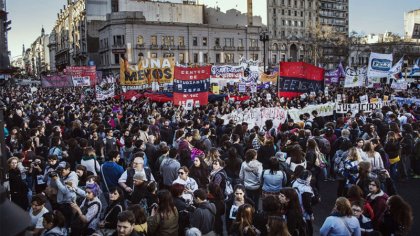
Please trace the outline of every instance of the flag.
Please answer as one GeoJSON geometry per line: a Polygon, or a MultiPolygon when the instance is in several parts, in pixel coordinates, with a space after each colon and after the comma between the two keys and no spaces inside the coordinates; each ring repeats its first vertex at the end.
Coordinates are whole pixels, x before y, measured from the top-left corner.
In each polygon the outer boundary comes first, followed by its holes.
{"type": "Polygon", "coordinates": [[[420,58],[418,58],[413,66],[411,73],[408,75],[410,76],[414,75],[416,72],[420,72],[420,65],[419,67],[420,58]]]}
{"type": "Polygon", "coordinates": [[[388,78],[396,79],[397,80],[402,78],[402,72],[403,61],[403,57],[389,70],[388,74],[389,72],[388,78]]]}

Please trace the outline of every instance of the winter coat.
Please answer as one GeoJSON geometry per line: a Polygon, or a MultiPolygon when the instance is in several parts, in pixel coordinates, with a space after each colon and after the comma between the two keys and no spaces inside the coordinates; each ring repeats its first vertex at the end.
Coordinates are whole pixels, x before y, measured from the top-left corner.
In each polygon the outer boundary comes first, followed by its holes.
{"type": "Polygon", "coordinates": [[[200,203],[195,210],[191,215],[190,220],[191,227],[195,227],[199,229],[202,233],[202,234],[206,234],[214,230],[215,226],[216,206],[212,203],[205,201],[207,202],[200,203]]]}
{"type": "Polygon", "coordinates": [[[262,165],[258,160],[253,160],[248,163],[247,162],[243,162],[241,168],[239,177],[244,183],[245,188],[249,190],[255,190],[259,189],[261,184],[261,179],[260,179],[263,170],[262,165]]]}
{"type": "Polygon", "coordinates": [[[170,236],[178,236],[178,219],[179,217],[177,209],[174,209],[174,211],[170,211],[168,215],[159,213],[157,213],[153,216],[149,216],[147,219],[148,231],[148,235],[170,236]]]}
{"type": "Polygon", "coordinates": [[[373,225],[375,230],[379,230],[384,218],[385,211],[387,210],[387,206],[386,204],[388,197],[389,199],[388,195],[381,190],[379,193],[375,194],[368,194],[367,199],[368,203],[369,202],[373,209],[374,213],[374,218],[372,219],[373,225]]]}
{"type": "Polygon", "coordinates": [[[357,218],[353,216],[349,217],[345,216],[331,216],[327,217],[322,226],[320,229],[320,235],[323,236],[339,236],[344,235],[359,236],[361,235],[361,231],[359,222],[357,218]]]}

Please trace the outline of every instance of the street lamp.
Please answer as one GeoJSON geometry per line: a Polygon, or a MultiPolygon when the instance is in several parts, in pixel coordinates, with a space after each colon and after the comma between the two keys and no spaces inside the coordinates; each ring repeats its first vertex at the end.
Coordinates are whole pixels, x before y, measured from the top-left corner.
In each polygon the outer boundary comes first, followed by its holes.
{"type": "Polygon", "coordinates": [[[264,42],[263,43],[263,53],[264,67],[264,71],[267,75],[268,73],[268,71],[266,69],[266,42],[270,41],[269,40],[269,36],[267,32],[268,31],[262,31],[260,34],[260,41],[264,42]]]}

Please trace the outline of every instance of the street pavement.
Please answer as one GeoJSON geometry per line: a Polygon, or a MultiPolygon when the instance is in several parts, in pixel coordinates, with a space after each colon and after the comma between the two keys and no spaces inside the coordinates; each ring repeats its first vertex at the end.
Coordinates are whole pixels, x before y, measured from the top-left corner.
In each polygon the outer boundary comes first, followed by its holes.
{"type": "MultiPolygon", "coordinates": [[[[420,179],[412,179],[406,182],[397,183],[397,188],[398,194],[402,196],[411,206],[413,210],[414,220],[409,236],[416,236],[420,235],[420,220],[418,216],[420,209],[420,179]]],[[[319,235],[319,230],[323,223],[326,218],[330,214],[335,202],[336,198],[337,182],[327,181],[329,182],[323,182],[320,184],[322,201],[314,207],[315,216],[314,227],[314,234],[315,236],[319,235]]]]}

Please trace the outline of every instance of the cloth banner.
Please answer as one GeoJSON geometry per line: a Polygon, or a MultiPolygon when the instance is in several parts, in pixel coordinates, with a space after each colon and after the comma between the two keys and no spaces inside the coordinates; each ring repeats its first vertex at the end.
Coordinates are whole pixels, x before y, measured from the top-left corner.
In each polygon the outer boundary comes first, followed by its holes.
{"type": "Polygon", "coordinates": [[[96,99],[99,100],[104,100],[115,96],[115,84],[111,83],[105,83],[107,84],[96,85],[95,87],[96,99]]]}
{"type": "Polygon", "coordinates": [[[345,71],[345,79],[344,86],[345,88],[360,87],[365,85],[366,78],[367,74],[367,71],[365,67],[359,68],[356,70],[353,69],[349,67],[347,67],[345,71]]]}
{"type": "Polygon", "coordinates": [[[403,80],[404,81],[395,81],[391,84],[391,88],[395,90],[407,90],[408,88],[408,82],[407,82],[403,80]]]}
{"type": "Polygon", "coordinates": [[[280,77],[278,85],[278,97],[287,97],[289,98],[298,96],[303,93],[317,92],[324,91],[323,85],[324,75],[324,69],[304,62],[280,62],[280,77]]]}
{"type": "Polygon", "coordinates": [[[256,125],[260,127],[264,126],[266,120],[270,119],[273,121],[274,127],[277,127],[285,122],[287,118],[287,112],[285,109],[278,107],[272,107],[270,108],[251,108],[243,110],[239,109],[232,112],[221,117],[224,121],[224,124],[228,124],[230,120],[234,120],[238,123],[247,122],[250,129],[256,125]]]}
{"type": "Polygon", "coordinates": [[[200,105],[208,105],[208,95],[210,87],[210,76],[211,66],[205,66],[201,67],[188,68],[182,67],[175,67],[173,92],[174,105],[185,105],[186,101],[190,99],[194,100],[194,104],[198,100],[200,105]]]}
{"type": "Polygon", "coordinates": [[[64,71],[64,74],[69,75],[69,76],[78,78],[85,77],[89,77],[90,81],[90,85],[88,86],[92,86],[96,85],[96,76],[97,78],[96,66],[67,66],[64,71]]]}
{"type": "Polygon", "coordinates": [[[387,102],[369,103],[356,103],[350,104],[346,103],[342,104],[336,104],[336,113],[343,114],[349,112],[347,111],[351,111],[354,114],[362,110],[365,112],[371,112],[375,110],[379,110],[384,106],[390,106],[392,102],[388,101],[387,102]]]}
{"type": "Polygon", "coordinates": [[[53,75],[49,76],[42,76],[41,79],[41,84],[43,88],[56,88],[73,87],[73,82],[71,77],[66,75],[53,75]]]}
{"type": "Polygon", "coordinates": [[[369,59],[367,75],[369,79],[372,78],[379,78],[388,77],[388,76],[390,69],[391,71],[393,58],[392,53],[390,54],[383,54],[372,52],[369,59]]]}
{"type": "Polygon", "coordinates": [[[388,78],[391,78],[397,80],[402,78],[402,68],[404,63],[403,61],[403,57],[401,57],[399,61],[389,70],[388,74],[388,78]]]}
{"type": "Polygon", "coordinates": [[[272,84],[276,84],[277,82],[278,73],[276,71],[276,73],[269,75],[268,75],[264,73],[263,72],[260,76],[260,80],[262,83],[266,83],[271,82],[272,84]]]}
{"type": "Polygon", "coordinates": [[[174,77],[175,57],[170,57],[168,58],[150,58],[142,60],[136,65],[129,65],[127,60],[120,59],[120,82],[121,86],[125,86],[127,90],[139,90],[146,89],[150,87],[152,83],[157,83],[161,86],[165,86],[172,85],[174,77]]]}
{"type": "Polygon", "coordinates": [[[309,105],[301,109],[294,108],[287,110],[289,116],[295,121],[299,121],[299,115],[306,113],[312,114],[312,111],[316,110],[317,111],[319,116],[332,116],[335,109],[335,103],[333,102],[328,102],[328,103],[316,105],[309,105]]]}
{"type": "Polygon", "coordinates": [[[407,104],[409,105],[413,104],[420,105],[420,99],[414,98],[395,97],[394,99],[397,104],[401,107],[403,104],[407,104]]]}
{"type": "Polygon", "coordinates": [[[89,77],[72,77],[73,86],[76,87],[83,87],[90,86],[90,83],[91,81],[89,77]]]}
{"type": "Polygon", "coordinates": [[[325,72],[324,79],[324,83],[327,84],[332,84],[339,83],[340,79],[345,77],[345,72],[342,64],[340,61],[340,63],[336,69],[332,70],[326,70],[325,72]]]}
{"type": "Polygon", "coordinates": [[[258,79],[263,72],[264,71],[262,67],[261,70],[258,65],[259,65],[260,61],[256,60],[257,61],[251,60],[246,60],[246,59],[242,57],[239,62],[239,65],[243,68],[244,72],[244,73],[243,77],[240,78],[241,82],[250,83],[256,83],[258,79]]]}
{"type": "Polygon", "coordinates": [[[244,68],[241,66],[235,66],[225,65],[223,66],[212,66],[211,71],[211,78],[224,79],[229,79],[227,80],[234,79],[238,79],[238,80],[242,77],[243,77],[244,68]]]}

